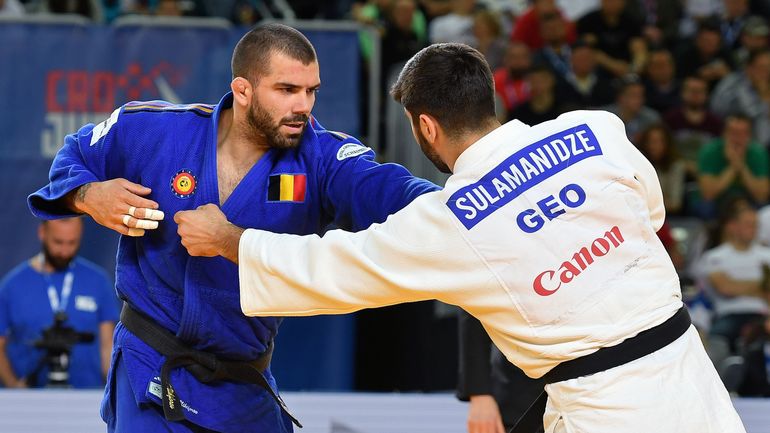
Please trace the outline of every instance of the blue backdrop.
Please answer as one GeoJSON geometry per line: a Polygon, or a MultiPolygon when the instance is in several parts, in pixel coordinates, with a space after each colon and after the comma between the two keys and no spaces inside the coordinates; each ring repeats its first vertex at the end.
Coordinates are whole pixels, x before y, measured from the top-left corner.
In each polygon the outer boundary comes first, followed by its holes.
{"type": "MultiPolygon", "coordinates": [[[[230,59],[233,47],[247,29],[194,28],[139,26],[116,27],[29,23],[5,23],[0,26],[0,113],[0,201],[3,205],[0,217],[0,276],[40,250],[36,236],[37,222],[27,210],[26,196],[47,182],[48,168],[65,135],[90,122],[97,123],[107,118],[114,108],[130,100],[162,99],[180,103],[205,102],[215,104],[228,89],[231,78],[230,59]]],[[[279,334],[273,369],[283,389],[311,389],[344,390],[353,388],[353,321],[349,316],[285,319],[279,334]]],[[[316,47],[321,68],[322,87],[313,113],[326,127],[356,135],[360,134],[358,38],[354,31],[303,31],[316,47]]],[[[117,235],[88,220],[80,254],[105,267],[110,274],[114,270],[117,235]]]]}

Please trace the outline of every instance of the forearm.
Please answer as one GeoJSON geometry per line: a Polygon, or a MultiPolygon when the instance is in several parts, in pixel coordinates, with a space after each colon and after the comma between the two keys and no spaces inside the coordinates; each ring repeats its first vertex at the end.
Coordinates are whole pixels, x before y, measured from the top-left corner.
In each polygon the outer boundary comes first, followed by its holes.
{"type": "Polygon", "coordinates": [[[754,201],[760,203],[767,202],[770,191],[770,183],[767,178],[755,177],[748,168],[744,166],[740,172],[740,178],[754,201]]]}
{"type": "Polygon", "coordinates": [[[85,199],[89,189],[93,186],[93,183],[87,183],[72,190],[61,199],[62,203],[65,207],[73,212],[83,214],[87,214],[85,199]]]}
{"type": "Polygon", "coordinates": [[[229,223],[225,228],[224,228],[220,242],[220,251],[219,255],[237,264],[239,263],[238,257],[240,240],[245,229],[229,223]]]}
{"type": "Polygon", "coordinates": [[[699,185],[703,198],[707,200],[713,200],[727,188],[735,179],[735,170],[731,167],[729,167],[718,176],[708,175],[702,175],[700,180],[699,185]]]}
{"type": "Polygon", "coordinates": [[[6,354],[5,344],[4,342],[0,344],[0,380],[5,387],[12,388],[17,387],[20,381],[20,380],[14,373],[6,354]]]}

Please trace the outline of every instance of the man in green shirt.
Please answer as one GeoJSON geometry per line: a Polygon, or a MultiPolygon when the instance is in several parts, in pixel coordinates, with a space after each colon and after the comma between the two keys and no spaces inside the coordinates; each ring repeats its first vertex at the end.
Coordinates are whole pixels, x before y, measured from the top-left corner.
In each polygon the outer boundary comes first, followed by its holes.
{"type": "Polygon", "coordinates": [[[702,198],[701,215],[706,218],[713,218],[724,203],[737,196],[743,196],[756,205],[766,204],[770,195],[770,156],[766,149],[752,140],[752,122],[747,116],[733,114],[726,118],[722,136],[706,144],[700,151],[698,157],[698,182],[702,198]]]}

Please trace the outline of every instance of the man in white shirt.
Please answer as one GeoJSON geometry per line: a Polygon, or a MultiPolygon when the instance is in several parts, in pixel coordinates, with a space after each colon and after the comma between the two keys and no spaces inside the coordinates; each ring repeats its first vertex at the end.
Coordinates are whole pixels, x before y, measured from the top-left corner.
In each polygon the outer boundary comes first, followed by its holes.
{"type": "Polygon", "coordinates": [[[710,335],[724,338],[732,352],[738,351],[739,340],[748,326],[764,323],[768,313],[769,286],[770,258],[770,249],[756,242],[758,219],[756,210],[746,201],[737,201],[730,208],[723,227],[725,239],[722,244],[705,252],[700,264],[701,272],[709,294],[713,299],[715,316],[710,328],[710,335]]]}
{"type": "Polygon", "coordinates": [[[744,429],[683,307],[677,273],[655,233],[665,219],[662,195],[653,167],[626,138],[622,121],[607,112],[576,111],[533,127],[514,120],[502,126],[495,120],[491,71],[480,53],[462,44],[435,44],[421,51],[407,63],[392,91],[394,98],[404,105],[421,149],[438,168],[452,171],[444,190],[423,195],[388,220],[357,233],[332,230],[323,237],[283,235],[233,226],[213,204],[174,215],[183,244],[193,256],[221,255],[240,264],[241,306],[246,315],[292,316],[347,313],[366,308],[434,298],[461,307],[480,320],[498,348],[531,378],[543,377],[548,398],[544,420],[545,432],[744,433],[744,429]]]}

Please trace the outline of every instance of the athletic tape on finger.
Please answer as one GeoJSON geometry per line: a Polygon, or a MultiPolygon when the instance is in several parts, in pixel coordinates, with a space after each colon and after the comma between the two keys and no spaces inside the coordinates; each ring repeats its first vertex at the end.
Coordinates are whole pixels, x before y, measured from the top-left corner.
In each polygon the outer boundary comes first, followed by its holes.
{"type": "Polygon", "coordinates": [[[145,231],[145,230],[137,228],[129,228],[128,231],[127,235],[133,237],[140,237],[144,235],[145,231]]]}
{"type": "Polygon", "coordinates": [[[130,206],[128,211],[128,215],[133,216],[135,216],[136,207],[132,206],[130,206]]]}
{"type": "Polygon", "coordinates": [[[159,221],[164,219],[164,212],[159,210],[147,209],[145,209],[145,215],[144,219],[149,220],[159,221]]]}
{"type": "Polygon", "coordinates": [[[136,224],[136,227],[142,229],[151,229],[149,230],[156,229],[158,226],[158,222],[156,221],[147,220],[143,219],[139,219],[136,224]]]}
{"type": "Polygon", "coordinates": [[[132,216],[130,215],[123,215],[123,217],[122,221],[124,225],[129,226],[129,223],[132,216]]]}

